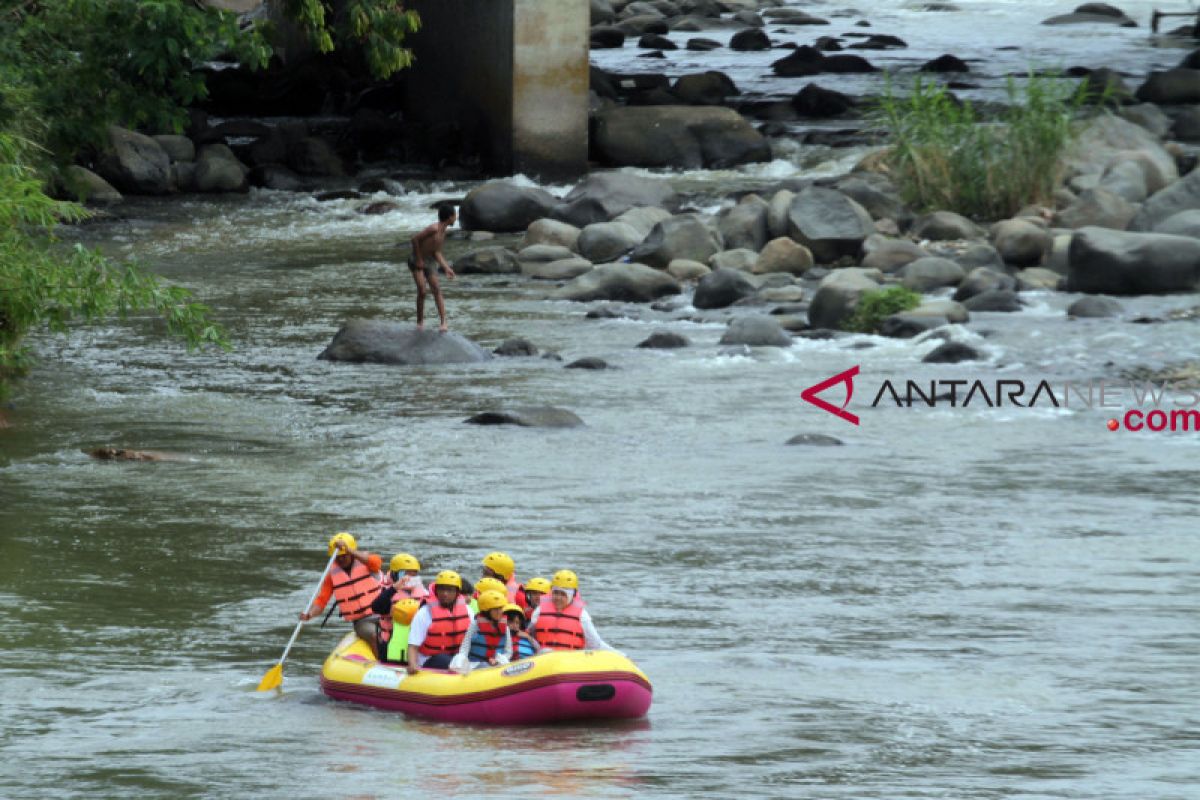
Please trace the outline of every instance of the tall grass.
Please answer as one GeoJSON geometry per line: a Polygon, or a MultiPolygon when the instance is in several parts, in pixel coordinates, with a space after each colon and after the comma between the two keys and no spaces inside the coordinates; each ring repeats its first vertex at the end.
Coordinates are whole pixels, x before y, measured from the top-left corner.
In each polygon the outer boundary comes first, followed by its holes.
{"type": "Polygon", "coordinates": [[[943,86],[918,79],[907,97],[897,97],[890,82],[873,118],[891,136],[891,149],[885,159],[907,203],[922,210],[951,210],[977,219],[992,220],[1007,218],[1029,203],[1052,204],[1054,191],[1061,183],[1063,172],[1062,158],[1073,137],[1073,122],[1087,98],[1086,89],[1058,79],[1031,75],[1019,86],[1011,77],[1007,84],[1008,104],[997,116],[986,118],[970,103],[956,101],[943,86]]]}

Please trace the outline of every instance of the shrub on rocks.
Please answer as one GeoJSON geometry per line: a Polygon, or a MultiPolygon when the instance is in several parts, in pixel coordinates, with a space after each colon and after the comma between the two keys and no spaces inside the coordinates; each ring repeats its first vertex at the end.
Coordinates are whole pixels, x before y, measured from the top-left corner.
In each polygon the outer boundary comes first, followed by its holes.
{"type": "Polygon", "coordinates": [[[840,329],[844,321],[852,315],[862,296],[868,292],[877,291],[880,287],[873,271],[851,268],[835,270],[822,280],[810,304],[808,312],[810,325],[815,328],[840,329]]]}
{"type": "Polygon", "coordinates": [[[920,305],[921,297],[918,293],[903,287],[890,287],[885,289],[871,290],[864,293],[859,300],[852,314],[841,323],[840,328],[849,331],[863,333],[877,333],[884,319],[896,314],[914,309],[920,305]]]}

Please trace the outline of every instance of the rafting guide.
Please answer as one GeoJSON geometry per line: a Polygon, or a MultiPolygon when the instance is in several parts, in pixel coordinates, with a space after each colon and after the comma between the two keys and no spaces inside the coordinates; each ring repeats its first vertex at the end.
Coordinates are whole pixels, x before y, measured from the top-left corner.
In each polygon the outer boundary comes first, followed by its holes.
{"type": "Polygon", "coordinates": [[[329,561],[278,663],[261,679],[259,692],[282,686],[282,667],[303,623],[318,616],[332,596],[342,618],[352,623],[353,632],[345,635],[325,661],[320,678],[321,691],[329,697],[426,718],[471,723],[529,724],[595,718],[637,718],[645,715],[653,698],[650,682],[632,661],[601,639],[579,593],[579,578],[573,570],[558,570],[550,581],[534,576],[525,587],[517,581],[515,563],[507,553],[492,551],[481,560],[483,576],[473,588],[456,570],[440,570],[428,590],[420,583],[420,561],[409,552],[395,555],[384,573],[380,556],[360,549],[352,534],[340,532],[328,541],[329,561]]]}

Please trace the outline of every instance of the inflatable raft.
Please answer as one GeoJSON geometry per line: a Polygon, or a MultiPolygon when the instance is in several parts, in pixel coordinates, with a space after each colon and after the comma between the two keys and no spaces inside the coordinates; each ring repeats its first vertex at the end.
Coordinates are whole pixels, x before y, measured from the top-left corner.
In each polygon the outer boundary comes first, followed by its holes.
{"type": "Polygon", "coordinates": [[[652,701],[652,684],[635,664],[623,655],[606,651],[563,651],[546,653],[505,665],[476,669],[465,675],[439,670],[424,670],[409,676],[403,666],[378,662],[365,642],[350,633],[338,645],[323,664],[320,683],[323,693],[334,699],[350,701],[423,718],[455,722],[523,725],[598,718],[637,718],[645,715],[652,701]]]}

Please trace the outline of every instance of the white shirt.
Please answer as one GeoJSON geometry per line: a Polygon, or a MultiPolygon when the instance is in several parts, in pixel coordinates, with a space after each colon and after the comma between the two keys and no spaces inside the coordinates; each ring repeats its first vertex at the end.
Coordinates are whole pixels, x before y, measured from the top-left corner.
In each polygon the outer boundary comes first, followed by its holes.
{"type": "Polygon", "coordinates": [[[425,640],[432,621],[431,611],[429,605],[423,605],[414,616],[410,624],[408,653],[410,661],[415,658],[416,666],[422,666],[428,657],[420,653],[418,649],[425,640]]]}
{"type": "MultiPolygon", "coordinates": [[[[585,649],[619,652],[604,641],[598,633],[586,608],[581,611],[580,620],[585,640],[585,649]]],[[[528,632],[535,636],[535,627],[540,614],[540,607],[533,612],[528,628],[528,632]]]]}

